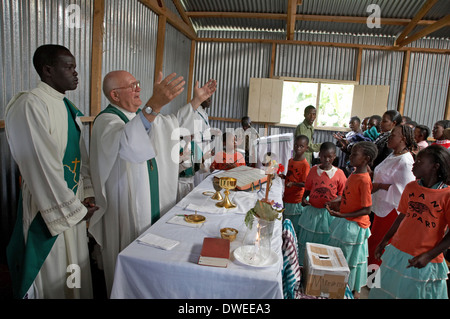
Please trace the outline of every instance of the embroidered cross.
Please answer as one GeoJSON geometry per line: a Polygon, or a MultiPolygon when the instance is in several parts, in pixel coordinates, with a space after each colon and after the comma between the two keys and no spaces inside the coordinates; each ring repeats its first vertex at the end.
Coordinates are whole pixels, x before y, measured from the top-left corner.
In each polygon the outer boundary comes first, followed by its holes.
{"type": "Polygon", "coordinates": [[[76,157],[74,161],[71,162],[74,164],[75,164],[73,171],[75,172],[76,170],[77,164],[81,162],[79,161],[76,157]]]}

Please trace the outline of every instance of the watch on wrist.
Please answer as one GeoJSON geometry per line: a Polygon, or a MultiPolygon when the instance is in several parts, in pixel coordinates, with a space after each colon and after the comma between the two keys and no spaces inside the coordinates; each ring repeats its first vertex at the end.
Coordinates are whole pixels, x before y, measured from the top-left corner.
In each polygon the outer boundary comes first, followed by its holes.
{"type": "Polygon", "coordinates": [[[153,110],[150,106],[146,106],[144,109],[144,111],[148,114],[150,114],[156,116],[160,113],[158,112],[153,111],[153,110]]]}

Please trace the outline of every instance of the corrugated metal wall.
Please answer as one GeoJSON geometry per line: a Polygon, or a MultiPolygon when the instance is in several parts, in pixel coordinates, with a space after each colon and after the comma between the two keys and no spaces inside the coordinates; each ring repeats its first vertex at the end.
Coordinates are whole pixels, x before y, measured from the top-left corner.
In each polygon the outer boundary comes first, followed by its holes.
{"type": "MultiPolygon", "coordinates": [[[[107,0],[105,4],[104,35],[103,48],[102,78],[109,72],[116,70],[125,70],[131,73],[136,79],[140,80],[142,85],[141,98],[144,103],[151,97],[154,80],[154,69],[155,63],[156,41],[158,26],[158,16],[141,3],[134,0],[107,0]]],[[[102,93],[102,102],[101,109],[104,109],[109,103],[102,93]]]]}
{"type": "Polygon", "coordinates": [[[276,54],[276,59],[274,76],[296,77],[303,78],[314,78],[340,80],[354,80],[356,72],[356,63],[358,50],[353,48],[348,48],[330,47],[281,44],[277,45],[276,54]]]}
{"type": "MultiPolygon", "coordinates": [[[[209,115],[215,117],[231,118],[238,119],[247,114],[248,86],[250,77],[261,78],[269,77],[271,53],[271,44],[257,43],[224,43],[198,42],[196,47],[194,79],[199,80],[201,84],[211,78],[217,79],[218,84],[218,88],[212,99],[212,104],[210,108],[209,115]]],[[[201,32],[201,37],[222,37],[221,32],[215,32],[207,33],[201,32]]],[[[232,32],[233,36],[239,37],[245,37],[246,32],[237,32],[232,32]]]]}
{"type": "MultiPolygon", "coordinates": [[[[163,76],[165,77],[174,72],[179,76],[183,76],[186,82],[184,91],[167,105],[162,109],[163,114],[174,114],[182,106],[186,104],[188,91],[187,86],[188,85],[189,71],[191,48],[191,40],[177,30],[170,24],[166,24],[163,70],[163,76]]],[[[204,83],[199,82],[201,87],[204,83]]]]}
{"type": "MultiPolygon", "coordinates": [[[[153,89],[155,64],[156,42],[158,30],[158,16],[139,1],[131,0],[110,0],[105,2],[104,43],[104,50],[102,72],[103,76],[114,70],[126,70],[134,75],[136,79],[140,80],[142,85],[141,98],[144,104],[151,97],[153,89]]],[[[191,41],[170,24],[166,24],[163,76],[166,76],[173,72],[183,76],[187,80],[189,76],[189,66],[191,41]]],[[[173,113],[187,101],[187,88],[182,93],[161,111],[166,114],[173,113]]],[[[102,110],[109,104],[106,98],[102,95],[102,110]]]]}
{"type": "Polygon", "coordinates": [[[421,124],[427,125],[431,130],[435,122],[443,119],[448,94],[450,74],[450,55],[414,52],[411,53],[410,64],[405,101],[405,107],[404,114],[421,124]]]}
{"type": "Polygon", "coordinates": [[[91,42],[91,28],[93,11],[92,6],[92,0],[76,0],[72,1],[62,0],[25,0],[21,1],[7,0],[2,0],[0,10],[2,14],[0,17],[2,28],[0,32],[2,43],[0,54],[1,63],[0,68],[0,85],[2,92],[0,96],[0,118],[4,118],[4,108],[13,95],[19,92],[34,87],[39,79],[32,65],[32,58],[35,50],[39,45],[52,43],[63,45],[69,48],[77,60],[77,70],[80,83],[76,91],[67,91],[67,97],[73,101],[84,114],[88,115],[89,111],[90,60],[91,42]],[[71,21],[65,13],[65,9],[70,3],[79,6],[81,28],[66,28],[66,22],[71,21]]]}
{"type": "Polygon", "coordinates": [[[403,52],[379,50],[363,50],[362,53],[361,65],[360,84],[363,85],[390,85],[387,109],[391,110],[392,109],[397,110],[400,91],[404,53],[403,52]]]}

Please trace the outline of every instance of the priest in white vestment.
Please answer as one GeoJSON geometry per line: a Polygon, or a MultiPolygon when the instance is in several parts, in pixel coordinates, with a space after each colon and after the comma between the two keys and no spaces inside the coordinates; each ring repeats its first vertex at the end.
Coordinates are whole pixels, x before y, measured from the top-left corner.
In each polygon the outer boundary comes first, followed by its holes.
{"type": "Polygon", "coordinates": [[[88,200],[92,202],[94,193],[91,185],[87,152],[83,139],[83,126],[77,114],[81,115],[69,100],[65,99],[65,91],[76,89],[78,82],[75,59],[67,48],[54,45],[43,45],[36,50],[33,60],[36,69],[42,80],[32,91],[18,93],[6,107],[6,132],[12,155],[19,167],[22,178],[21,193],[22,200],[19,204],[18,216],[13,234],[7,250],[8,262],[13,278],[14,298],[93,298],[92,291],[86,220],[96,208],[89,207],[88,200]],[[64,162],[69,149],[76,148],[77,156],[64,162]],[[44,242],[53,241],[46,252],[39,256],[44,242]],[[40,222],[41,228],[34,228],[40,222]]]}
{"type": "Polygon", "coordinates": [[[221,142],[216,139],[217,136],[221,137],[222,133],[219,129],[211,128],[209,121],[209,116],[207,112],[211,105],[211,98],[209,98],[204,101],[201,104],[197,109],[195,113],[195,123],[197,124],[196,131],[194,138],[195,143],[200,147],[204,156],[203,159],[201,168],[195,173],[194,178],[194,186],[196,186],[202,182],[210,173],[210,169],[209,168],[212,162],[214,155],[215,148],[220,149],[221,147],[221,142]]]}
{"type": "Polygon", "coordinates": [[[89,231],[100,245],[108,297],[111,292],[117,255],[162,215],[175,205],[177,196],[179,154],[180,146],[180,136],[194,134],[194,128],[200,126],[195,123],[194,115],[201,102],[213,94],[216,88],[215,80],[211,80],[200,89],[197,82],[194,89],[194,97],[191,102],[179,109],[176,115],[164,115],[159,113],[162,108],[182,92],[184,84],[181,77],[176,78],[174,73],[162,80],[162,72],[155,83],[152,96],[140,112],[141,101],[140,96],[140,83],[127,71],[113,71],[106,75],[103,82],[103,90],[110,103],[95,119],[92,131],[90,156],[93,184],[99,209],[90,221],[89,231]]]}

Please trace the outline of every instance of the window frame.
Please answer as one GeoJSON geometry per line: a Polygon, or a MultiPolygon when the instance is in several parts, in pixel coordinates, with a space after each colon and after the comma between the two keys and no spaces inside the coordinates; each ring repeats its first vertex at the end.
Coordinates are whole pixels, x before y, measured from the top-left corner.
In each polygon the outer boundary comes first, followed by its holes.
{"type": "MultiPolygon", "coordinates": [[[[274,79],[279,79],[288,82],[303,82],[314,83],[318,84],[318,87],[316,101],[316,108],[318,108],[320,104],[320,100],[321,86],[323,84],[336,84],[355,85],[359,85],[358,81],[341,80],[327,79],[307,78],[287,77],[274,77],[274,79]]],[[[327,126],[318,126],[319,118],[319,112],[317,112],[317,116],[315,121],[313,125],[315,129],[329,131],[341,131],[343,132],[350,131],[350,128],[339,127],[327,126]]],[[[288,127],[296,127],[297,125],[279,123],[274,126],[288,127]]],[[[353,102],[352,107],[353,109],[353,102]]]]}

